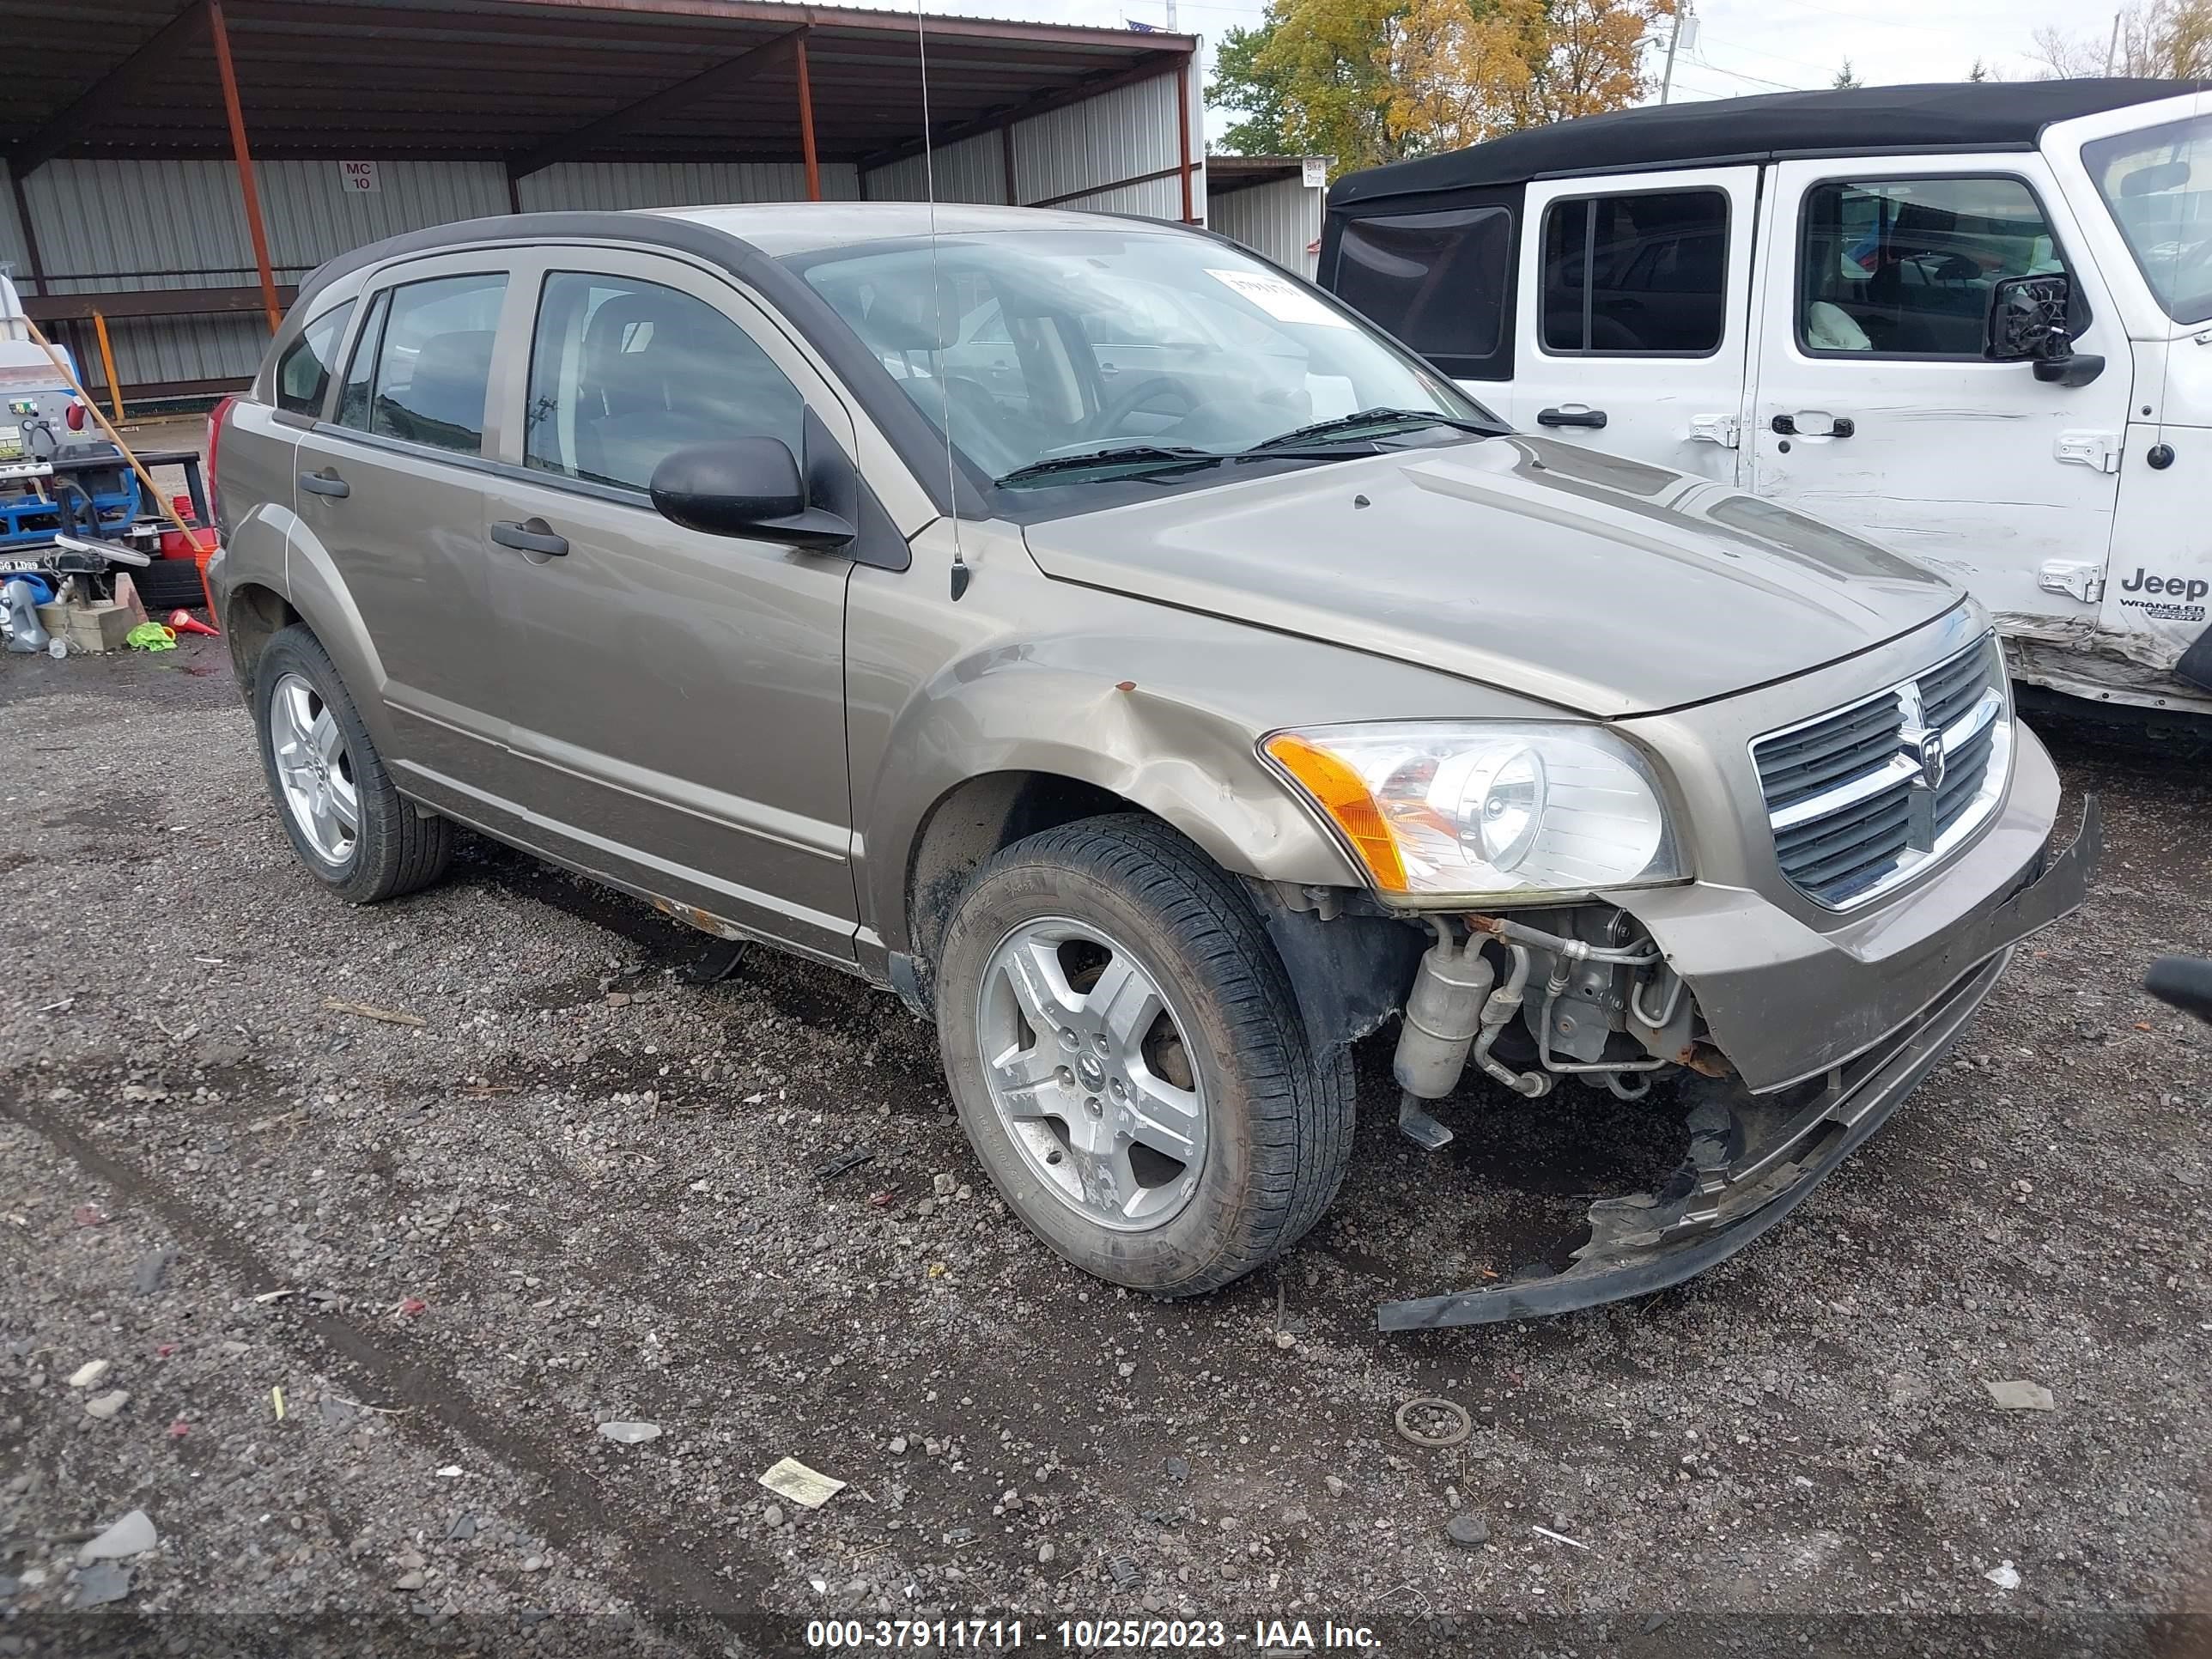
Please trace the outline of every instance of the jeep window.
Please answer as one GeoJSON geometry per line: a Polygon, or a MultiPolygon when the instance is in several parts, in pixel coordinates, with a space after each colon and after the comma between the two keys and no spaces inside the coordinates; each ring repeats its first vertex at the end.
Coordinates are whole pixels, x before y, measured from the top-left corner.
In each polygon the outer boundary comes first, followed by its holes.
{"type": "Polygon", "coordinates": [[[434,278],[393,289],[376,355],[368,406],[370,432],[466,454],[480,453],[495,334],[507,280],[502,273],[434,278]]]}
{"type": "Polygon", "coordinates": [[[277,406],[282,410],[312,416],[320,416],[330,382],[332,360],[355,302],[348,301],[311,321],[296,341],[280,358],[275,378],[277,406]]]}
{"type": "Polygon", "coordinates": [[[994,479],[1047,459],[1136,443],[1231,455],[1313,422],[1370,409],[1411,410],[1472,421],[1489,418],[1436,370],[1399,349],[1333,300],[1230,246],[1200,236],[1118,228],[948,236],[787,257],[913,402],[976,470],[994,479]]]}
{"type": "Polygon", "coordinates": [[[1540,325],[1543,349],[1550,353],[1596,356],[1705,356],[1718,350],[1725,328],[1729,201],[1723,191],[1700,189],[1613,195],[1555,201],[1546,214],[1540,276],[1540,325]]]}
{"type": "Polygon", "coordinates": [[[1505,330],[1513,240],[1511,211],[1501,205],[1350,220],[1343,224],[1333,287],[1346,302],[1417,350],[1458,373],[1468,366],[1459,360],[1485,360],[1494,356],[1505,330]]]}
{"type": "Polygon", "coordinates": [[[736,322],[703,301],[667,287],[610,275],[553,272],[545,278],[532,342],[524,463],[531,468],[605,484],[644,489],[659,460],[677,447],[726,438],[769,435],[801,450],[802,395],[736,322]]]}
{"type": "Polygon", "coordinates": [[[1821,182],[1807,191],[1801,224],[1796,325],[1801,344],[1808,353],[1978,360],[1984,353],[1991,289],[2002,277],[2065,271],[2066,266],[2039,203],[2027,184],[2015,177],[1989,176],[1821,182]]]}
{"type": "Polygon", "coordinates": [[[2083,147],[2084,163],[2151,289],[2166,313],[2179,324],[2200,324],[2212,319],[2212,116],[2199,117],[2091,142],[2083,147]]]}

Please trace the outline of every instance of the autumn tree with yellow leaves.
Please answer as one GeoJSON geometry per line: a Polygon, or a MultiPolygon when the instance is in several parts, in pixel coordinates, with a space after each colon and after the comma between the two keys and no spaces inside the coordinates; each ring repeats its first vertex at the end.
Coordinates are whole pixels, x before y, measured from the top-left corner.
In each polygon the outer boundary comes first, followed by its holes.
{"type": "Polygon", "coordinates": [[[1224,137],[1232,153],[1328,155],[1340,172],[1470,144],[1521,128],[1625,107],[1647,93],[1642,46],[1664,27],[1676,0],[1271,0],[1263,24],[1227,30],[1220,44],[1206,102],[1240,116],[1224,137]]]}

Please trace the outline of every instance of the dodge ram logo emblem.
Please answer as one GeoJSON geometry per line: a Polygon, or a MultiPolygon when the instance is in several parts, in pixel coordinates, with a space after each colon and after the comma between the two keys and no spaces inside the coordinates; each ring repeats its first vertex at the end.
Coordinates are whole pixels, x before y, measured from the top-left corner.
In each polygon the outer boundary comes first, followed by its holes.
{"type": "Polygon", "coordinates": [[[1912,757],[1917,761],[1922,785],[1930,792],[1939,791],[1945,779],[1947,762],[1942,733],[1939,731],[1928,730],[1918,732],[1912,739],[1912,757]]]}

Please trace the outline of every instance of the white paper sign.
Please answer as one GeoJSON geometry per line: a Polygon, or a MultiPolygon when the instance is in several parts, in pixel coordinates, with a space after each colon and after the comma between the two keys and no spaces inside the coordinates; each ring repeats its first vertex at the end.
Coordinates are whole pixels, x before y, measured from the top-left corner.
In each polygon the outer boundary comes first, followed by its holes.
{"type": "Polygon", "coordinates": [[[380,190],[379,163],[373,160],[362,161],[342,161],[338,163],[343,188],[349,193],[379,193],[380,190]]]}
{"type": "Polygon", "coordinates": [[[1324,157],[1308,156],[1302,159],[1302,182],[1305,188],[1324,188],[1328,181],[1328,160],[1324,157]]]}
{"type": "Polygon", "coordinates": [[[1285,278],[1264,272],[1207,268],[1206,273],[1279,321],[1349,329],[1352,325],[1315,297],[1285,278]]]}

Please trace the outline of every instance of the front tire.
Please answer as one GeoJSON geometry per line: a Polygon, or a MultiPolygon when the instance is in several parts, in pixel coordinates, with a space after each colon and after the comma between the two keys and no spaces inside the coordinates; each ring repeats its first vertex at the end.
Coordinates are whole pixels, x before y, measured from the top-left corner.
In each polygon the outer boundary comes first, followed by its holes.
{"type": "Polygon", "coordinates": [[[301,862],[318,880],[348,902],[369,904],[416,891],[441,878],[450,861],[454,827],[445,818],[425,816],[398,794],[337,672],[311,629],[296,623],[277,631],[264,647],[254,676],[253,709],[265,777],[283,826],[301,862]]]}
{"type": "Polygon", "coordinates": [[[1166,1297],[1200,1295],[1229,1284],[1286,1252],[1328,1209],[1349,1162],[1354,1098],[1348,1054],[1313,1053],[1286,974],[1248,896],[1191,843],[1154,820],[1133,815],[1092,818],[1043,832],[1003,849],[980,869],[951,922],[935,973],[939,1033],[951,1093],[969,1137],[1000,1193],[1028,1225],[1066,1260],[1105,1280],[1166,1297]]]}

